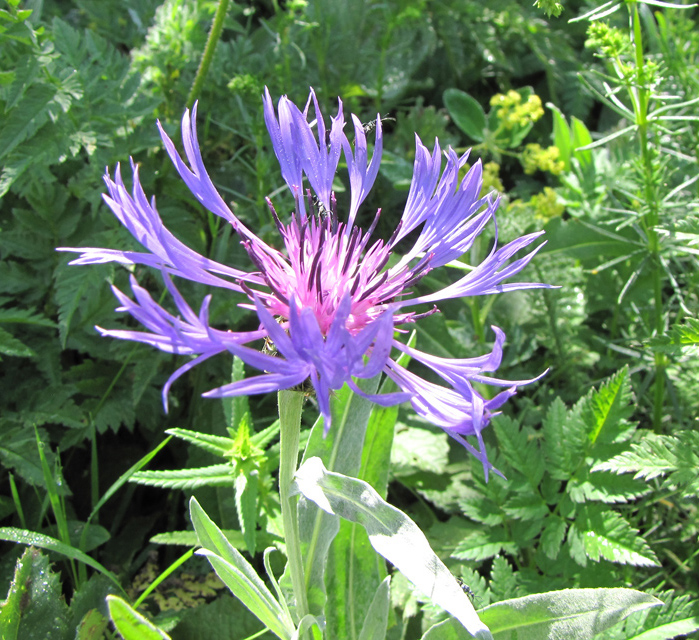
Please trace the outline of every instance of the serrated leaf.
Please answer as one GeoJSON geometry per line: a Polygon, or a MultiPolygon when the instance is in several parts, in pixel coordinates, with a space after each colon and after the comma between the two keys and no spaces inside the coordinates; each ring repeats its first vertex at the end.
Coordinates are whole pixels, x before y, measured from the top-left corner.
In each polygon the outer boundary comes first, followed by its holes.
{"type": "Polygon", "coordinates": [[[550,405],[544,418],[543,425],[544,436],[543,447],[546,454],[548,469],[553,478],[559,480],[567,480],[577,468],[584,451],[586,442],[586,435],[583,423],[579,420],[573,422],[562,400],[557,397],[550,405]]]}
{"type": "Polygon", "coordinates": [[[575,525],[582,541],[583,548],[587,557],[594,561],[598,561],[602,558],[612,562],[642,566],[659,566],[656,556],[643,538],[639,536],[639,532],[631,526],[625,518],[616,512],[593,506],[578,509],[575,525]]]}
{"type": "Polygon", "coordinates": [[[651,492],[651,488],[648,484],[629,477],[620,477],[605,473],[595,473],[587,472],[583,477],[570,479],[566,489],[571,499],[577,503],[583,503],[589,501],[597,501],[609,504],[629,502],[651,492]]]}
{"type": "Polygon", "coordinates": [[[563,542],[567,528],[567,524],[563,519],[556,515],[550,515],[545,521],[543,530],[541,534],[540,543],[542,550],[547,557],[554,559],[557,557],[563,542]]]}
{"type": "Polygon", "coordinates": [[[581,416],[589,428],[589,439],[594,444],[599,440],[605,442],[617,442],[630,437],[629,428],[625,420],[632,413],[631,398],[631,389],[628,374],[628,369],[624,368],[605,381],[598,390],[594,390],[583,400],[576,404],[574,411],[581,405],[581,416]]]}
{"type": "Polygon", "coordinates": [[[521,491],[511,498],[506,501],[502,508],[505,513],[513,518],[524,520],[540,520],[549,514],[549,509],[547,505],[538,493],[521,491]]]}
{"type": "Polygon", "coordinates": [[[48,120],[48,108],[56,93],[56,88],[48,84],[34,84],[26,92],[16,107],[4,118],[3,127],[0,131],[0,158],[4,158],[16,147],[38,131],[41,126],[48,120]]]}
{"type": "Polygon", "coordinates": [[[31,348],[23,343],[8,332],[1,328],[0,329],[0,355],[19,357],[34,357],[36,354],[31,348]]]}
{"type": "Polygon", "coordinates": [[[452,88],[444,91],[443,96],[443,100],[449,114],[456,125],[468,136],[472,139],[478,142],[482,142],[485,136],[486,122],[486,118],[485,113],[479,102],[468,94],[458,89],[452,88]]]}
{"type": "Polygon", "coordinates": [[[0,540],[4,540],[30,546],[34,546],[61,554],[67,557],[81,562],[95,569],[111,580],[121,590],[121,586],[115,575],[99,563],[81,551],[56,539],[49,536],[27,530],[10,527],[2,527],[0,530],[0,540]]]}
{"type": "Polygon", "coordinates": [[[233,486],[235,482],[235,475],[233,466],[229,464],[219,464],[206,467],[178,470],[140,471],[135,473],[131,476],[130,481],[143,485],[174,489],[183,489],[190,490],[204,486],[233,486]]]}
{"type": "MultiPolygon", "coordinates": [[[[155,535],[149,541],[155,544],[176,545],[193,547],[198,546],[199,542],[195,531],[175,531],[155,535]]],[[[245,549],[245,541],[241,531],[227,529],[223,529],[222,533],[231,545],[237,549],[245,549]]]]}
{"type": "Polygon", "coordinates": [[[696,488],[697,470],[699,462],[699,433],[692,431],[682,431],[673,436],[668,436],[653,434],[647,434],[641,442],[632,444],[631,449],[594,466],[592,471],[610,471],[617,474],[628,473],[634,473],[634,478],[649,480],[657,477],[669,475],[668,482],[674,482],[679,484],[692,483],[696,488]]]}
{"type": "Polygon", "coordinates": [[[545,473],[545,465],[543,456],[538,445],[539,439],[531,437],[531,433],[522,428],[516,421],[508,417],[498,416],[492,423],[496,434],[501,455],[505,458],[510,466],[526,477],[530,485],[534,489],[538,487],[545,473]]]}
{"type": "Polygon", "coordinates": [[[179,428],[166,429],[166,433],[181,439],[202,449],[220,457],[225,457],[233,451],[234,440],[231,438],[202,433],[179,428]]]}
{"type": "Polygon", "coordinates": [[[35,548],[27,548],[17,563],[14,579],[10,587],[7,599],[0,612],[0,630],[3,640],[22,640],[26,638],[40,638],[44,640],[64,640],[68,632],[67,616],[68,609],[62,596],[59,576],[50,569],[48,558],[35,548]]]}
{"type": "Polygon", "coordinates": [[[499,507],[491,500],[482,498],[478,500],[467,499],[459,502],[459,506],[463,514],[469,518],[486,526],[496,526],[504,522],[505,518],[503,513],[499,507]]]}
{"type": "Polygon", "coordinates": [[[517,545],[511,541],[504,531],[497,529],[487,529],[470,535],[457,544],[452,554],[453,557],[462,560],[480,561],[496,556],[502,552],[515,554],[517,550],[517,545]]]}
{"type": "Polygon", "coordinates": [[[104,287],[104,271],[98,268],[84,269],[63,265],[56,270],[55,279],[55,300],[58,305],[59,333],[61,338],[62,348],[65,348],[66,342],[71,326],[73,318],[84,298],[90,291],[104,287]]]}
{"type": "Polygon", "coordinates": [[[57,325],[42,314],[38,313],[32,308],[27,309],[23,308],[12,307],[10,308],[4,308],[0,309],[0,323],[22,324],[26,325],[47,327],[52,328],[57,325]]]}
{"type": "Polygon", "coordinates": [[[170,636],[142,615],[133,609],[126,601],[119,597],[114,595],[108,595],[107,600],[110,617],[117,630],[124,640],[171,640],[170,636]]]}

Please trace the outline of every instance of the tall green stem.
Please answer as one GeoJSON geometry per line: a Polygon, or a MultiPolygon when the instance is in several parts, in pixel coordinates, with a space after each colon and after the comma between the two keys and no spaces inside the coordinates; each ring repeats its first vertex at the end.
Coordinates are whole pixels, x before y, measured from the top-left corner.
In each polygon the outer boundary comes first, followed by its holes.
{"type": "Polygon", "coordinates": [[[186,104],[187,108],[191,108],[198,97],[208,72],[214,53],[217,44],[220,38],[226,13],[230,4],[230,0],[220,0],[208,37],[203,55],[201,60],[193,83],[188,96],[186,104]]]}
{"type": "MultiPolygon", "coordinates": [[[[645,207],[642,224],[646,234],[651,259],[650,263],[652,271],[653,287],[653,298],[654,330],[657,336],[663,335],[664,327],[662,290],[663,282],[663,271],[660,256],[660,243],[656,228],[660,219],[659,199],[653,165],[653,154],[650,146],[648,112],[650,97],[645,67],[640,18],[637,4],[634,3],[631,16],[636,63],[636,86],[630,88],[632,102],[635,107],[636,123],[638,127],[639,146],[643,164],[643,180],[645,207]]],[[[656,432],[661,432],[665,393],[665,356],[657,351],[654,357],[655,373],[653,411],[653,427],[656,432]]]]}
{"type": "Polygon", "coordinates": [[[302,393],[284,390],[278,393],[278,403],[280,422],[280,454],[279,485],[281,509],[288,563],[296,604],[296,611],[299,621],[309,612],[301,553],[296,504],[297,498],[290,496],[290,489],[297,467],[301,416],[304,397],[302,393]]]}

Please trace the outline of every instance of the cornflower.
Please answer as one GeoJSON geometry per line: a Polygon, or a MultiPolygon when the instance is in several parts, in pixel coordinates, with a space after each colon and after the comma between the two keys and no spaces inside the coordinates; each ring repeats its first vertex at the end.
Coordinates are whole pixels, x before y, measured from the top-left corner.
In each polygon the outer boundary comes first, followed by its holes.
{"type": "Polygon", "coordinates": [[[204,392],[209,399],[290,389],[310,379],[327,432],[331,425],[330,395],[345,384],[357,393],[385,407],[408,400],[418,414],[450,435],[481,461],[487,477],[493,467],[488,459],[481,433],[497,410],[523,385],[534,380],[508,381],[483,375],[500,367],[505,334],[495,326],[495,344],[490,354],[468,359],[443,359],[408,346],[394,338],[395,327],[408,325],[437,310],[435,306],[419,314],[414,308],[448,299],[543,287],[544,283],[502,283],[522,270],[543,244],[516,260],[511,258],[542,235],[534,232],[497,249],[497,224],[493,248],[482,262],[458,280],[434,293],[414,295],[411,288],[429,272],[461,257],[493,218],[500,198],[480,197],[483,171],[479,160],[458,180],[470,153],[459,156],[450,148],[443,154],[437,139],[431,153],[417,137],[413,179],[401,219],[389,240],[372,239],[381,210],[365,232],[354,223],[359,209],[375,182],[382,153],[382,118],[377,116],[371,160],[364,125],[353,114],[354,144],[346,137],[342,101],[327,129],[313,89],[303,112],[284,95],[275,108],[268,90],[264,90],[264,117],[283,176],[296,202],[288,223],[283,222],[267,199],[285,248],[270,247],[236,217],[221,197],[204,167],[196,133],[196,104],[181,120],[186,163],[158,122],[165,149],[183,181],[202,205],[232,225],[255,268],[248,272],[220,264],[193,251],[166,229],[153,199],[149,201],[139,181],[138,168],[132,160],[133,190],[128,193],[118,165],[113,178],[107,172],[105,203],[145,249],[144,253],[96,248],[60,248],[81,254],[71,265],[113,262],[158,268],[180,315],[169,313],[131,276],[132,299],[113,286],[120,307],[143,325],[146,331],[96,328],[101,335],[145,343],[169,353],[195,356],[172,374],[162,389],[165,407],[172,383],[200,362],[226,351],[263,373],[204,392]],[[210,294],[195,314],[172,281],[175,276],[244,295],[248,301],[239,305],[256,311],[260,324],[256,331],[233,332],[213,328],[209,322],[210,294]],[[332,186],[341,154],[345,156],[350,182],[350,202],[345,223],[339,220],[332,186]],[[444,386],[424,380],[390,358],[394,348],[430,368],[445,382],[444,386]],[[401,390],[390,394],[366,394],[352,378],[372,378],[383,371],[401,390]],[[413,247],[388,267],[395,245],[419,228],[413,247]],[[487,401],[473,388],[474,381],[505,388],[487,401]],[[273,342],[276,355],[248,346],[262,339],[273,342]],[[475,435],[476,447],[465,439],[475,435]],[[310,122],[311,105],[316,117],[310,122]]]}

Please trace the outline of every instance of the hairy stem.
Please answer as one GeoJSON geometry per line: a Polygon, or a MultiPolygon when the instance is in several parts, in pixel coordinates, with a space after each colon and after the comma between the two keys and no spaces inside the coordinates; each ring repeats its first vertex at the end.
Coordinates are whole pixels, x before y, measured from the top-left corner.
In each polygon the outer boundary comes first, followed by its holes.
{"type": "Polygon", "coordinates": [[[231,0],[220,0],[208,37],[204,51],[193,83],[187,99],[186,106],[191,109],[198,97],[200,93],[213,57],[216,46],[220,38],[223,27],[224,19],[231,0]]]}

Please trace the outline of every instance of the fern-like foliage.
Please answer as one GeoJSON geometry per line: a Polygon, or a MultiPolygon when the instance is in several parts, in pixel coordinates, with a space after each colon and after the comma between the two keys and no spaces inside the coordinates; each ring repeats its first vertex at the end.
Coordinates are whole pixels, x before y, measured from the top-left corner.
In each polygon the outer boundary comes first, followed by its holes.
{"type": "Polygon", "coordinates": [[[499,447],[497,464],[509,479],[505,484],[495,480],[487,484],[473,477],[480,494],[475,500],[472,496],[460,504],[463,514],[483,525],[458,543],[453,555],[462,560],[480,561],[503,554],[518,555],[525,549],[531,549],[541,566],[567,567],[567,571],[580,572],[591,563],[607,562],[640,566],[657,566],[658,562],[655,554],[631,518],[633,511],[622,512],[612,506],[616,504],[632,504],[652,489],[639,478],[620,479],[607,473],[592,472],[622,451],[627,451],[636,426],[629,421],[632,398],[628,370],[623,369],[596,389],[591,391],[570,409],[559,399],[553,401],[544,417],[542,430],[538,432],[507,418],[496,418],[494,425],[499,447]]]}
{"type": "Polygon", "coordinates": [[[634,479],[650,480],[663,477],[663,486],[680,489],[688,495],[699,495],[699,433],[692,431],[681,431],[672,436],[647,434],[641,442],[632,444],[630,449],[596,465],[591,471],[606,471],[618,474],[634,474],[634,479]]]}

